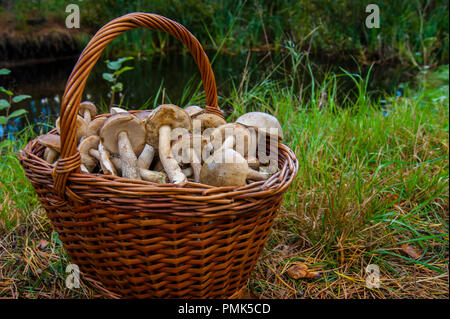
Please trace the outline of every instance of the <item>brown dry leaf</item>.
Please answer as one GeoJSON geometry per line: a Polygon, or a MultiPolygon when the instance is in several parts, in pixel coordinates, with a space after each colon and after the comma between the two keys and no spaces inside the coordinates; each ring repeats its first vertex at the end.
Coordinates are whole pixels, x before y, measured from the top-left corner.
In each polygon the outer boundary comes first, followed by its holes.
{"type": "Polygon", "coordinates": [[[413,259],[417,260],[418,259],[422,256],[421,255],[417,250],[416,248],[406,243],[401,246],[403,252],[413,259]]]}
{"type": "Polygon", "coordinates": [[[309,270],[306,264],[298,262],[295,262],[287,271],[287,273],[291,278],[296,279],[315,278],[319,276],[319,273],[310,271],[309,270]]]}
{"type": "Polygon", "coordinates": [[[42,239],[39,241],[38,248],[42,250],[46,248],[48,246],[49,242],[44,239],[42,239]]]}

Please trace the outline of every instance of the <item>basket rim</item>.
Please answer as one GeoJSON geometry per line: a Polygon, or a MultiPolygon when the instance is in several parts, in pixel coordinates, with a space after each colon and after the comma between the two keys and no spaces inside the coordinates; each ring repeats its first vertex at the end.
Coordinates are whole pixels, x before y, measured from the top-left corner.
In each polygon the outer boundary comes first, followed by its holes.
{"type": "MultiPolygon", "coordinates": [[[[90,197],[80,195],[78,191],[85,192],[87,188],[95,186],[101,188],[106,193],[114,194],[123,198],[136,199],[141,199],[154,196],[166,196],[178,200],[200,202],[218,205],[203,213],[171,213],[176,215],[189,216],[205,216],[211,213],[215,215],[235,215],[240,212],[232,209],[232,204],[246,199],[249,203],[269,197],[275,196],[285,192],[292,182],[298,172],[298,161],[293,151],[287,146],[279,142],[278,146],[279,152],[279,171],[265,181],[259,181],[240,186],[217,187],[200,183],[190,182],[182,184],[159,184],[147,181],[130,179],[122,177],[102,174],[88,174],[80,172],[73,172],[69,174],[66,196],[73,201],[78,202],[90,201],[90,197]],[[229,211],[219,212],[226,208],[222,206],[229,207],[229,211]]],[[[27,143],[25,148],[19,151],[19,160],[22,166],[45,175],[50,179],[54,178],[55,165],[48,163],[38,155],[43,151],[44,147],[38,143],[39,135],[27,143]]],[[[53,129],[48,134],[57,134],[57,130],[53,129]]],[[[28,179],[32,181],[27,170],[25,170],[28,179]]]]}

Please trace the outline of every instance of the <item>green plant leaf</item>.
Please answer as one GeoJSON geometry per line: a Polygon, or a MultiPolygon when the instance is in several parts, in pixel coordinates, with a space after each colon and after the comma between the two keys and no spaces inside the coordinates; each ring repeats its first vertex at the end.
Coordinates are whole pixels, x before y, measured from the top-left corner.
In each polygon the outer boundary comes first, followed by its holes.
{"type": "Polygon", "coordinates": [[[114,73],[115,76],[117,77],[121,75],[123,73],[127,71],[135,69],[133,68],[135,67],[130,67],[126,66],[115,72],[114,73]]]}
{"type": "Polygon", "coordinates": [[[109,82],[114,82],[115,80],[114,75],[110,73],[106,73],[106,72],[102,74],[103,79],[107,80],[109,82]]]}
{"type": "Polygon", "coordinates": [[[8,108],[11,106],[9,102],[8,101],[4,99],[0,99],[0,110],[8,108]]]}
{"type": "Polygon", "coordinates": [[[9,69],[3,68],[1,69],[0,70],[0,75],[7,75],[11,73],[11,71],[9,69]]]}
{"type": "Polygon", "coordinates": [[[8,119],[4,116],[0,116],[0,125],[3,125],[7,123],[8,119]]]}
{"type": "Polygon", "coordinates": [[[121,92],[123,89],[123,84],[120,82],[117,83],[113,86],[111,86],[111,90],[114,92],[121,92]]]}
{"type": "Polygon", "coordinates": [[[0,86],[0,92],[2,92],[10,96],[14,95],[13,94],[13,92],[4,88],[3,86],[0,86]]]}
{"type": "Polygon", "coordinates": [[[121,57],[123,58],[119,58],[117,61],[117,62],[122,63],[129,60],[133,60],[135,58],[133,57],[121,57]]]}
{"type": "Polygon", "coordinates": [[[110,60],[105,61],[107,65],[108,68],[115,71],[120,69],[122,65],[122,63],[128,60],[130,60],[135,59],[132,57],[122,57],[124,58],[120,58],[115,61],[108,61],[110,60]]]}
{"type": "Polygon", "coordinates": [[[113,71],[117,70],[121,68],[121,63],[119,63],[116,61],[110,61],[106,63],[108,64],[107,65],[108,69],[113,70],[113,71]]]}
{"type": "Polygon", "coordinates": [[[14,103],[18,103],[26,99],[28,99],[32,97],[29,95],[17,95],[19,96],[15,96],[12,100],[14,103]]]}
{"type": "Polygon", "coordinates": [[[17,110],[12,113],[8,116],[8,119],[19,117],[27,113],[28,112],[24,109],[20,109],[18,110],[17,110]]]}

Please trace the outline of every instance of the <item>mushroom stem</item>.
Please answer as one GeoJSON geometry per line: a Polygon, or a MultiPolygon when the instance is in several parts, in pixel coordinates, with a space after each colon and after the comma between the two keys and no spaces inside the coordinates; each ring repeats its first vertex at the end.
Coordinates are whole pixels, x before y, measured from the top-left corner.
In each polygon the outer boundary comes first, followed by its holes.
{"type": "MultiPolygon", "coordinates": [[[[165,183],[166,179],[166,174],[162,172],[152,171],[147,169],[141,168],[139,168],[139,173],[142,179],[148,181],[156,183],[165,183]]],[[[121,174],[121,161],[119,158],[113,157],[115,158],[111,158],[111,162],[112,162],[119,173],[121,174]]],[[[94,156],[96,150],[93,150],[93,153],[90,154],[95,157],[95,154],[94,156]]]]}
{"type": "Polygon", "coordinates": [[[83,117],[84,119],[88,124],[91,120],[91,114],[89,110],[87,109],[85,109],[84,112],[83,117]]]}
{"type": "Polygon", "coordinates": [[[182,169],[183,174],[187,177],[189,177],[193,175],[193,171],[192,167],[186,167],[188,168],[182,169]]]}
{"type": "Polygon", "coordinates": [[[171,150],[170,140],[171,130],[171,126],[167,125],[162,125],[159,129],[159,156],[165,171],[167,174],[171,183],[178,184],[182,184],[187,182],[187,177],[184,175],[175,158],[172,157],[171,150]]]}
{"type": "Polygon", "coordinates": [[[199,182],[200,180],[200,173],[202,166],[201,160],[199,158],[194,150],[190,150],[192,151],[192,160],[191,165],[193,172],[195,182],[199,182]]]}
{"type": "Polygon", "coordinates": [[[84,164],[81,164],[80,167],[82,173],[90,174],[89,170],[88,170],[84,164]]]}
{"type": "Polygon", "coordinates": [[[110,158],[110,152],[106,150],[101,142],[100,142],[98,146],[98,150],[100,157],[100,162],[102,170],[105,175],[110,175],[117,176],[117,172],[110,158]]]}
{"type": "Polygon", "coordinates": [[[221,151],[225,149],[232,149],[234,146],[235,141],[235,137],[233,136],[228,136],[224,141],[219,149],[219,151],[221,151]]]}
{"type": "Polygon", "coordinates": [[[139,168],[139,172],[142,179],[148,181],[156,183],[165,183],[166,178],[166,174],[162,172],[157,172],[149,170],[143,168],[139,168]]]}
{"type": "Polygon", "coordinates": [[[155,152],[154,148],[148,144],[146,144],[143,150],[137,160],[137,166],[140,168],[148,169],[150,166],[153,160],[155,152]]]}
{"type": "Polygon", "coordinates": [[[51,164],[53,164],[57,159],[59,155],[59,153],[55,150],[51,148],[48,148],[48,153],[46,159],[47,162],[51,164]]]}
{"type": "Polygon", "coordinates": [[[248,173],[247,178],[248,179],[252,180],[257,181],[267,180],[270,176],[268,173],[260,172],[253,169],[249,167],[248,169],[248,173]]]}
{"type": "Polygon", "coordinates": [[[246,158],[248,164],[250,168],[254,169],[258,169],[261,165],[261,164],[257,158],[253,156],[250,156],[246,158]]]}
{"type": "Polygon", "coordinates": [[[118,145],[122,166],[123,177],[140,180],[139,171],[137,165],[137,158],[134,152],[131,144],[129,140],[128,135],[125,131],[119,133],[118,138],[118,145]]]}

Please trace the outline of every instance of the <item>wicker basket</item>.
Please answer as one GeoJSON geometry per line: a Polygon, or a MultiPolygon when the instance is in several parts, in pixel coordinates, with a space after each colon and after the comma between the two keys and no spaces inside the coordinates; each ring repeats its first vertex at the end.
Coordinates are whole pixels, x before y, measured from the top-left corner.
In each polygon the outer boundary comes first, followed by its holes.
{"type": "Polygon", "coordinates": [[[181,40],[191,52],[199,68],[207,99],[206,111],[221,115],[217,103],[217,94],[214,76],[208,59],[197,39],[180,24],[159,15],[144,13],[131,13],[111,21],[99,30],[83,51],[67,82],[60,111],[61,121],[61,156],[54,166],[43,160],[44,147],[38,144],[37,139],[33,140],[19,153],[20,161],[39,198],[73,263],[79,266],[83,276],[91,280],[101,282],[104,288],[122,297],[133,298],[228,298],[245,286],[251,272],[262,250],[282,200],[283,194],[297,173],[298,162],[292,151],[283,144],[279,144],[279,171],[268,180],[239,187],[216,187],[190,182],[183,185],[159,184],[99,174],[83,174],[80,170],[80,156],[77,150],[75,126],[76,116],[88,75],[100,56],[105,46],[117,36],[126,30],[141,27],[153,30],[162,30],[181,40]]]}

